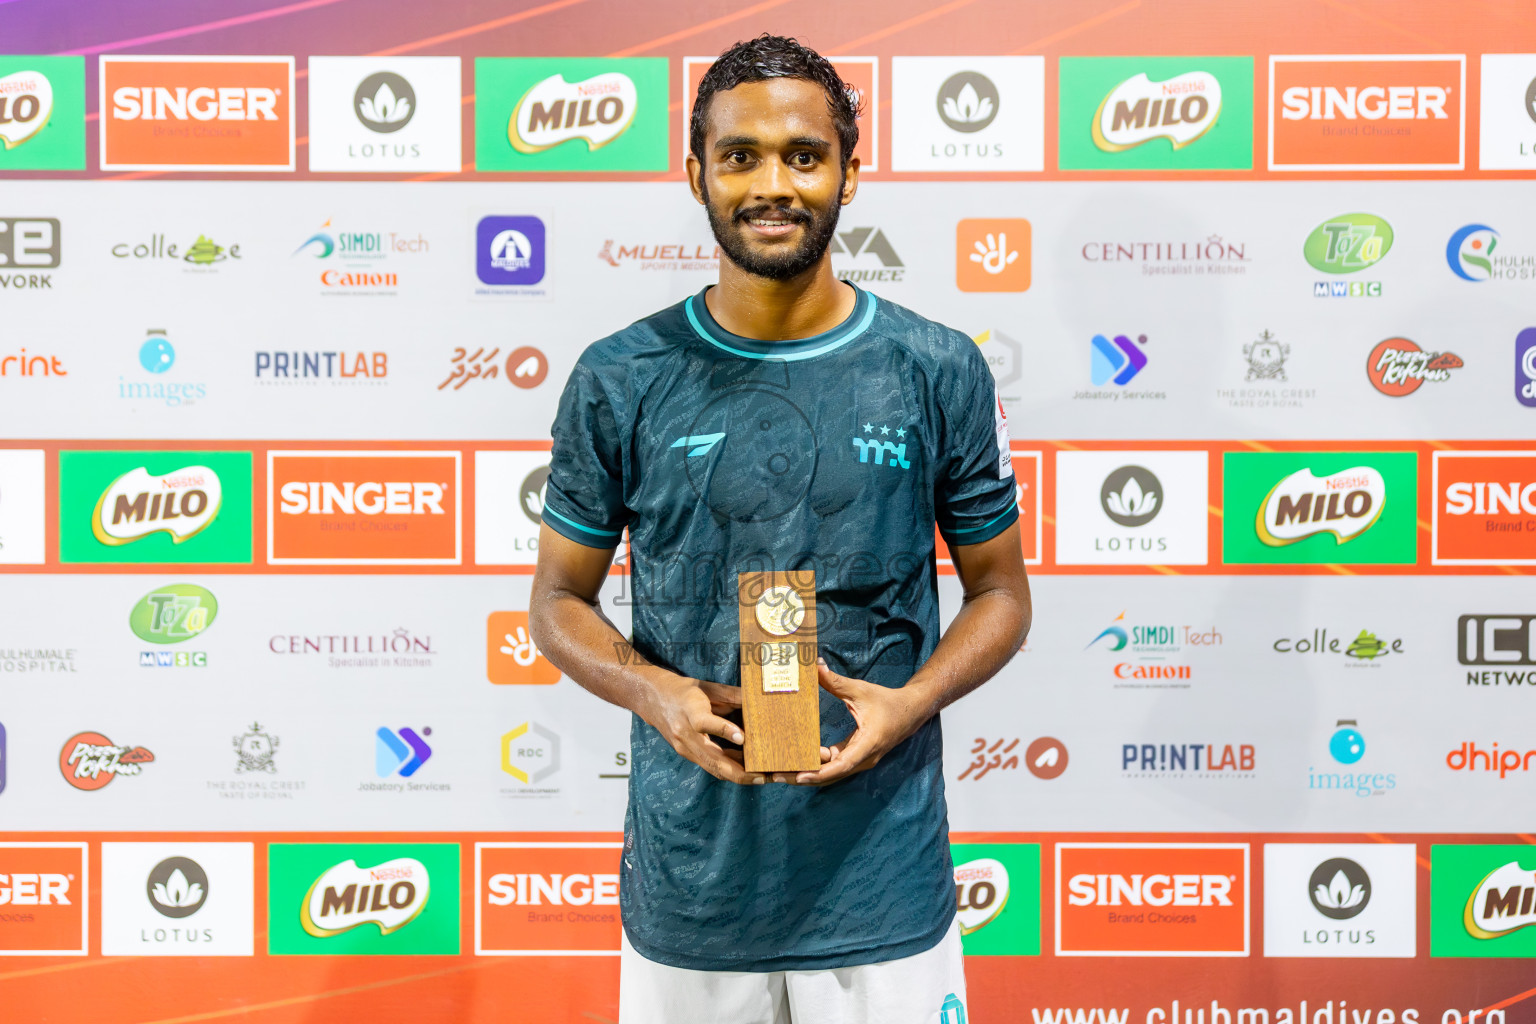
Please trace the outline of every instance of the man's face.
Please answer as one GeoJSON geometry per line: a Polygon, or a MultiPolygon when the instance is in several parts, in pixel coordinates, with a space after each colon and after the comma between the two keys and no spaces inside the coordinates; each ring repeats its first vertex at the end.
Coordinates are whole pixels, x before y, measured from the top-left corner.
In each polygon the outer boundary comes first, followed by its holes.
{"type": "Polygon", "coordinates": [[[716,94],[710,102],[703,163],[689,157],[690,181],[697,199],[705,205],[713,233],[727,258],[747,273],[784,281],[804,273],[821,261],[832,239],[841,205],[852,200],[857,185],[858,163],[856,158],[843,170],[836,132],[823,89],[816,83],[799,79],[782,78],[744,84],[716,94]]]}

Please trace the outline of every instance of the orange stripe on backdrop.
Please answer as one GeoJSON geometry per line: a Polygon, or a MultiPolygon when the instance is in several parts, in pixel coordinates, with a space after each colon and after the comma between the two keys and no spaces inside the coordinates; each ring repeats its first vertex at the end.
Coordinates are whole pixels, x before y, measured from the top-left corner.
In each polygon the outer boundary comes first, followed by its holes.
{"type": "Polygon", "coordinates": [[[266,20],[338,3],[345,0],[302,0],[302,2],[198,24],[72,50],[60,51],[58,55],[88,55],[134,48],[152,43],[165,41],[266,20]]]}
{"type": "Polygon", "coordinates": [[[1129,2],[1083,20],[1055,33],[1029,42],[1011,52],[1015,54],[1029,54],[1038,52],[1082,31],[1101,25],[1141,6],[1143,0],[1131,0],[1129,2]]]}
{"type": "MultiPolygon", "coordinates": [[[[1365,21],[1372,25],[1375,29],[1401,36],[1426,48],[1421,52],[1430,53],[1440,52],[1443,44],[1440,40],[1403,29],[1401,23],[1366,13],[1351,5],[1335,0],[1319,0],[1323,5],[1365,21]]],[[[1390,50],[1383,40],[1383,50],[1390,50]]]]}
{"type": "Polygon", "coordinates": [[[372,53],[371,56],[384,56],[397,55],[434,46],[439,44],[492,30],[586,2],[586,0],[554,0],[554,2],[523,10],[514,14],[468,26],[463,28],[417,40],[372,53]]]}
{"type": "Polygon", "coordinates": [[[826,52],[835,53],[851,53],[872,43],[947,14],[976,2],[976,0],[951,0],[951,2],[893,24],[877,31],[829,48],[826,52]]]}
{"type": "MultiPolygon", "coordinates": [[[[610,53],[608,57],[625,57],[640,54],[659,47],[688,38],[779,6],[792,0],[763,0],[763,1],[727,15],[721,16],[694,26],[610,53]]],[[[680,106],[669,109],[681,109],[680,106]]]]}

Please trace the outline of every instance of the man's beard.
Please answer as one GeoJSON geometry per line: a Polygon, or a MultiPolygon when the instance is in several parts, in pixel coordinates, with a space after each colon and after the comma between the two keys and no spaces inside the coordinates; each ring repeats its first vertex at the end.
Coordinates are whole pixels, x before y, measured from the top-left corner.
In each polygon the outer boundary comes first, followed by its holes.
{"type": "Polygon", "coordinates": [[[720,213],[710,201],[706,185],[701,179],[700,189],[712,231],[721,249],[729,260],[747,273],[777,281],[789,280],[814,267],[823,257],[833,237],[839,218],[840,204],[834,201],[820,217],[801,209],[768,205],[759,205],[741,210],[732,216],[720,213]],[[805,226],[804,236],[798,245],[786,251],[775,249],[765,253],[756,251],[741,237],[739,223],[771,213],[782,214],[794,222],[805,226]]]}

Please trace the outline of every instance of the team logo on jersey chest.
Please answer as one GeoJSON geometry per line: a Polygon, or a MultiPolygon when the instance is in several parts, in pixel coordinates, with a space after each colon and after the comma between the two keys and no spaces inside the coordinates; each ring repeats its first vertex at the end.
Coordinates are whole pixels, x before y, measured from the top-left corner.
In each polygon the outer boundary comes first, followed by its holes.
{"type": "Polygon", "coordinates": [[[858,449],[859,463],[870,463],[906,470],[912,466],[907,456],[907,438],[912,432],[901,426],[893,428],[887,425],[877,425],[872,422],[865,422],[861,427],[862,433],[854,436],[851,443],[858,449]]]}

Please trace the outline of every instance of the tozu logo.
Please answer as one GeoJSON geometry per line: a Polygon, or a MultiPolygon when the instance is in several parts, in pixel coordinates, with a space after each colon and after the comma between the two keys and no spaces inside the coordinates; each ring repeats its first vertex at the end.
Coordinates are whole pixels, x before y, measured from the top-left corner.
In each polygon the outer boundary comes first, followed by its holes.
{"type": "Polygon", "coordinates": [[[94,535],[103,545],[123,545],[160,531],[168,533],[174,543],[179,544],[203,531],[215,520],[222,501],[220,476],[207,466],[196,465],[181,468],[167,474],[151,476],[142,465],[117,478],[103,492],[93,512],[91,524],[94,535]]]}
{"type": "Polygon", "coordinates": [[[268,560],[272,564],[458,564],[461,558],[460,452],[271,451],[268,455],[268,560]]]}
{"type": "Polygon", "coordinates": [[[1062,956],[1247,956],[1249,927],[1248,874],[1248,844],[1169,844],[1057,843],[1056,848],[1056,954],[1062,956]]]}
{"type": "Polygon", "coordinates": [[[87,954],[88,856],[86,843],[0,842],[0,956],[52,956],[87,954]]]}
{"type": "Polygon", "coordinates": [[[579,82],[567,82],[563,75],[557,74],[539,81],[519,99],[508,122],[508,141],[516,151],[526,154],[537,153],[574,139],[585,140],[589,151],[602,148],[621,135],[633,120],[638,101],[638,88],[629,76],[617,71],[603,73],[579,82]]]}
{"type": "Polygon", "coordinates": [[[1446,452],[1433,454],[1433,485],[1432,562],[1438,564],[1536,565],[1536,453],[1509,451],[1479,452],[1446,452]]]}
{"type": "Polygon", "coordinates": [[[1270,60],[1269,170],[1403,170],[1460,169],[1464,166],[1465,57],[1460,55],[1374,55],[1366,56],[1272,56],[1270,60]]]}
{"type": "Polygon", "coordinates": [[[1116,85],[1104,98],[1094,116],[1091,129],[1094,143],[1105,152],[1119,152],[1159,138],[1168,139],[1174,150],[1181,149],[1200,138],[1215,125],[1221,110],[1221,87],[1218,79],[1206,71],[1191,71],[1163,81],[1153,81],[1143,72],[1116,85]]]}
{"type": "Polygon", "coordinates": [[[100,59],[100,141],[102,170],[293,171],[295,146],[293,103],[294,62],[292,57],[163,57],[103,55],[100,59]]]}
{"type": "Polygon", "coordinates": [[[477,955],[533,956],[618,954],[620,947],[619,892],[620,842],[564,843],[476,843],[476,908],[475,951],[477,955]]]}
{"type": "Polygon", "coordinates": [[[1286,476],[1271,490],[1260,505],[1256,526],[1257,535],[1265,544],[1277,547],[1291,544],[1317,534],[1332,533],[1340,545],[1367,531],[1377,520],[1385,507],[1386,485],[1382,474],[1372,466],[1357,466],[1319,478],[1309,469],[1301,469],[1286,476]]]}
{"type": "Polygon", "coordinates": [[[420,860],[402,856],[368,868],[360,868],[352,858],[328,868],[314,883],[304,897],[300,914],[301,925],[309,935],[319,938],[334,936],[369,923],[376,925],[381,936],[387,936],[405,927],[425,910],[430,892],[430,880],[426,866],[420,860]]]}

